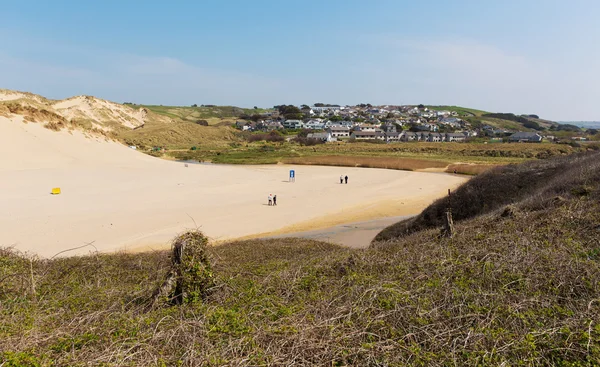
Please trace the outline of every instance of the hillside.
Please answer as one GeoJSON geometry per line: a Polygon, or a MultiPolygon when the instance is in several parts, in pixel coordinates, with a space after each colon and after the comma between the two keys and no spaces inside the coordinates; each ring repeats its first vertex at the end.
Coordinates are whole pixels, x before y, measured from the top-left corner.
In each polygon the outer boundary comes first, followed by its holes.
{"type": "MultiPolygon", "coordinates": [[[[352,250],[318,242],[296,239],[260,240],[237,242],[205,249],[213,269],[197,265],[192,271],[210,278],[203,291],[182,305],[148,305],[152,294],[163,281],[171,265],[168,253],[117,254],[41,260],[7,250],[0,251],[0,362],[9,365],[229,365],[325,365],[329,366],[404,365],[438,366],[529,365],[594,366],[600,364],[600,245],[598,233],[600,226],[600,156],[599,152],[513,167],[509,176],[519,181],[523,191],[491,209],[476,209],[474,215],[456,222],[456,235],[451,239],[438,237],[439,229],[433,227],[375,244],[366,250],[352,250]]],[[[455,193],[471,207],[488,191],[507,192],[513,187],[497,188],[512,183],[489,178],[498,178],[496,171],[486,180],[473,180],[455,193]]]]}
{"type": "Polygon", "coordinates": [[[192,106],[188,107],[182,106],[165,106],[129,104],[131,106],[137,108],[144,108],[156,113],[162,115],[178,120],[190,122],[205,121],[212,126],[231,126],[239,116],[246,114],[250,115],[258,113],[262,113],[269,110],[260,108],[253,109],[243,108],[232,106],[192,106]]]}
{"type": "Polygon", "coordinates": [[[59,101],[47,99],[34,94],[0,89],[0,116],[8,117],[14,119],[21,119],[25,122],[39,122],[51,130],[74,129],[108,137],[119,140],[127,144],[150,148],[154,146],[186,146],[205,144],[212,146],[219,146],[235,139],[234,130],[228,127],[210,128],[182,119],[177,116],[171,117],[163,113],[158,113],[149,108],[116,103],[90,96],[78,96],[59,101]]]}
{"type": "Polygon", "coordinates": [[[584,153],[563,157],[556,157],[551,159],[531,161],[520,164],[514,164],[496,167],[479,175],[463,185],[449,196],[437,200],[416,217],[393,225],[387,228],[376,237],[375,241],[391,240],[423,230],[442,226],[444,215],[449,208],[452,212],[454,220],[463,220],[483,215],[510,204],[518,205],[536,209],[546,206],[552,206],[554,202],[563,200],[567,197],[577,197],[588,194],[593,181],[600,182],[600,153],[584,153]]]}
{"type": "Polygon", "coordinates": [[[486,111],[475,109],[456,106],[424,106],[435,111],[453,111],[476,127],[483,125],[488,125],[500,129],[504,129],[514,131],[526,131],[545,130],[558,126],[558,123],[548,120],[542,119],[533,115],[528,116],[522,115],[521,116],[508,113],[491,113],[486,111]]]}

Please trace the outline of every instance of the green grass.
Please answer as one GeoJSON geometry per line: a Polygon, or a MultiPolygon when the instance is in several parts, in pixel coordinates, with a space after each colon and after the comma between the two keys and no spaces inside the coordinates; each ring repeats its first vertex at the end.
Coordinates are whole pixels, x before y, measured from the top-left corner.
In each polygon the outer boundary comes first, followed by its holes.
{"type": "Polygon", "coordinates": [[[457,112],[460,116],[480,116],[483,114],[488,113],[488,112],[480,110],[469,108],[462,107],[458,106],[436,106],[428,105],[424,107],[426,107],[432,110],[439,111],[445,110],[448,111],[453,111],[457,112]]]}
{"type": "Polygon", "coordinates": [[[383,144],[355,143],[341,143],[324,144],[313,146],[303,146],[293,143],[272,143],[262,142],[246,143],[235,141],[217,148],[210,146],[199,145],[196,150],[190,150],[191,146],[187,147],[178,146],[178,150],[167,151],[168,156],[180,160],[186,160],[190,159],[217,163],[238,164],[267,164],[284,163],[291,158],[298,163],[298,158],[331,157],[350,157],[380,159],[384,161],[390,158],[400,158],[448,162],[448,164],[456,162],[487,164],[500,164],[517,163],[532,159],[568,154],[578,150],[567,145],[547,144],[511,144],[507,143],[497,144],[467,143],[405,143],[383,144]]]}
{"type": "Polygon", "coordinates": [[[219,124],[220,122],[232,120],[233,121],[242,114],[258,114],[272,111],[269,109],[263,109],[243,108],[232,106],[198,107],[176,106],[139,105],[131,105],[132,107],[139,108],[143,107],[153,112],[178,120],[193,122],[200,120],[205,120],[212,122],[211,125],[219,124]]]}
{"type": "MultiPolygon", "coordinates": [[[[565,195],[551,204],[534,206],[513,203],[510,215],[504,215],[504,207],[457,223],[454,238],[439,238],[439,228],[426,229],[402,238],[377,243],[368,249],[355,250],[303,239],[251,240],[207,248],[214,284],[203,299],[176,306],[148,307],[148,300],[169,271],[171,262],[166,252],[131,254],[95,254],[90,256],[44,260],[23,256],[7,249],[0,251],[0,364],[11,366],[74,366],[97,365],[191,366],[260,365],[341,366],[551,365],[566,366],[597,366],[600,362],[600,262],[597,226],[600,221],[599,180],[590,180],[585,190],[569,186],[599,172],[597,164],[587,170],[574,170],[563,183],[565,195]]],[[[536,167],[529,166],[531,180],[536,180],[536,167]]]]}

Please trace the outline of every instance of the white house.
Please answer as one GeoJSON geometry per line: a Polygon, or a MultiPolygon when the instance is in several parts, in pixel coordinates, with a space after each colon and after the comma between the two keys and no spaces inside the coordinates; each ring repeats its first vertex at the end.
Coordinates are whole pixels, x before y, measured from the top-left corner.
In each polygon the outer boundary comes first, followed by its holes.
{"type": "Polygon", "coordinates": [[[299,120],[287,120],[282,123],[282,126],[287,129],[296,129],[304,127],[304,125],[303,121],[299,120]]]}
{"type": "Polygon", "coordinates": [[[351,139],[362,140],[374,140],[376,139],[381,140],[385,140],[385,134],[381,131],[354,131],[350,134],[351,139]]]}
{"type": "Polygon", "coordinates": [[[307,134],[307,138],[310,139],[317,139],[326,142],[332,142],[337,141],[337,138],[333,137],[331,133],[329,132],[321,132],[319,133],[311,133],[307,134]]]}
{"type": "Polygon", "coordinates": [[[332,136],[338,138],[346,138],[350,137],[350,128],[341,126],[333,126],[328,129],[332,136]]]}

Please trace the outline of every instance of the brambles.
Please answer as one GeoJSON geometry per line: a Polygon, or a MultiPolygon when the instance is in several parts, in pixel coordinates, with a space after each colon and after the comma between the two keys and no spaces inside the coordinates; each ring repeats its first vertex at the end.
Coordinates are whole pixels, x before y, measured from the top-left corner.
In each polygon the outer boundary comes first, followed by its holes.
{"type": "Polygon", "coordinates": [[[178,236],[173,242],[174,253],[179,253],[179,259],[173,258],[175,271],[178,278],[178,286],[173,296],[181,302],[195,302],[200,301],[205,298],[209,290],[214,284],[213,280],[214,276],[207,253],[207,249],[208,239],[200,231],[190,231],[178,236]]]}

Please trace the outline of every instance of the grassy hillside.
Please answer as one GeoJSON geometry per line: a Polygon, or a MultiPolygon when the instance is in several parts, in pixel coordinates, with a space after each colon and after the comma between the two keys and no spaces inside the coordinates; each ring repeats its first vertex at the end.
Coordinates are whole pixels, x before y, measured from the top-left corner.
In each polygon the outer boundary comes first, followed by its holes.
{"type": "MultiPolygon", "coordinates": [[[[444,110],[457,112],[460,117],[464,118],[475,126],[477,127],[483,124],[492,126],[501,129],[524,131],[536,131],[533,129],[526,126],[521,122],[506,118],[501,118],[485,115],[493,115],[492,113],[481,110],[456,106],[425,106],[432,110],[439,111],[444,110]]],[[[548,129],[553,126],[557,126],[556,122],[533,117],[525,116],[523,118],[534,123],[539,125],[543,129],[548,129]]],[[[514,116],[518,118],[523,116],[514,116]]]]}
{"type": "Polygon", "coordinates": [[[517,203],[528,208],[537,208],[551,205],[555,200],[563,200],[567,197],[575,197],[586,195],[592,188],[592,181],[600,182],[600,153],[587,153],[545,160],[530,161],[519,165],[510,165],[502,166],[489,170],[466,183],[448,197],[441,198],[428,207],[418,216],[393,225],[378,234],[375,241],[382,241],[394,239],[429,228],[440,227],[443,222],[443,218],[448,208],[452,211],[454,220],[462,220],[488,213],[509,204],[517,203]]]}
{"type": "Polygon", "coordinates": [[[188,151],[192,146],[201,147],[208,149],[221,148],[225,149],[229,143],[239,140],[234,129],[230,127],[208,127],[189,122],[175,122],[168,125],[157,123],[147,123],[141,128],[121,132],[118,137],[122,141],[128,145],[135,145],[142,149],[150,149],[156,146],[165,146],[171,149],[183,148],[188,151]]]}
{"type": "Polygon", "coordinates": [[[426,107],[432,110],[437,111],[453,111],[458,113],[462,117],[476,117],[489,112],[485,111],[457,106],[437,106],[429,105],[424,107],[426,107]]]}
{"type": "Polygon", "coordinates": [[[268,109],[251,109],[232,106],[191,107],[177,106],[136,105],[130,105],[137,108],[145,108],[153,112],[178,120],[191,122],[195,122],[199,120],[205,120],[211,125],[229,125],[235,122],[238,117],[243,114],[248,114],[265,113],[268,109]]]}
{"type": "MultiPolygon", "coordinates": [[[[0,363],[6,366],[51,365],[237,366],[244,365],[352,366],[544,365],[589,366],[600,365],[600,242],[600,186],[598,154],[562,159],[559,163],[527,164],[519,169],[538,188],[521,204],[514,204],[508,216],[502,207],[456,223],[457,234],[453,239],[439,238],[437,228],[423,230],[358,251],[302,239],[255,240],[208,248],[214,285],[203,300],[175,306],[147,307],[151,295],[164,278],[171,264],[167,253],[117,254],[41,260],[6,250],[0,252],[0,363]],[[565,167],[571,158],[574,169],[548,179],[546,164],[565,167]],[[564,195],[561,200],[536,201],[558,191],[564,195]]],[[[489,180],[472,186],[461,196],[471,204],[491,185],[506,185],[489,180]]]]}

